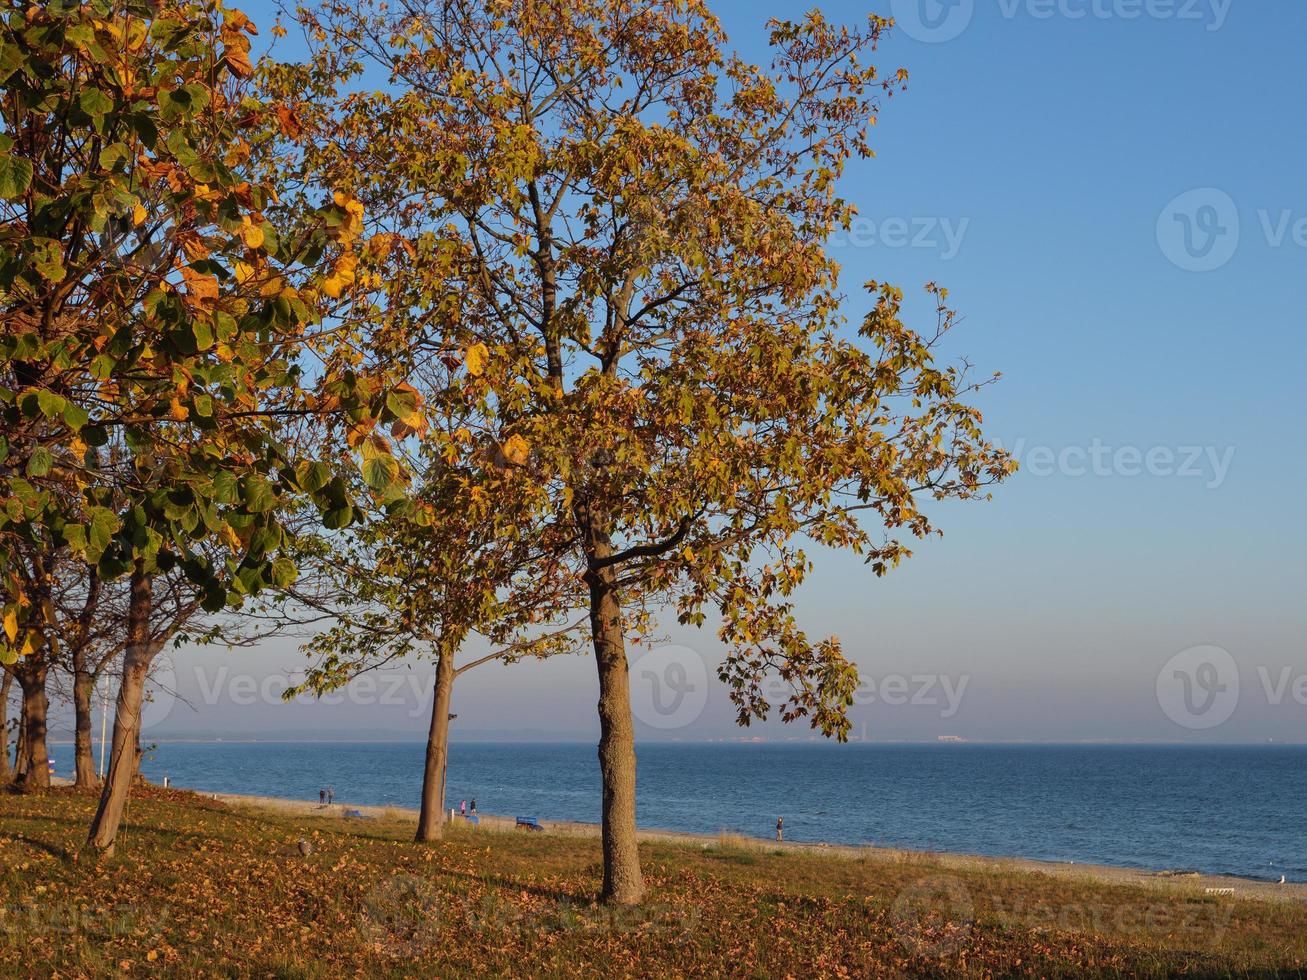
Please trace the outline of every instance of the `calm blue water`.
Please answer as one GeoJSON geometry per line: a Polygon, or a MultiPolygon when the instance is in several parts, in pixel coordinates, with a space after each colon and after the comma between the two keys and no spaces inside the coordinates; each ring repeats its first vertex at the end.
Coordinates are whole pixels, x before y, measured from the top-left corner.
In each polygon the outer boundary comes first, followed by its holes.
{"type": "MultiPolygon", "coordinates": [[[[644,827],[713,833],[725,829],[763,838],[773,834],[777,815],[785,815],[786,839],[886,846],[1182,870],[1307,882],[1307,747],[893,746],[843,745],[649,744],[638,747],[639,823],[644,827]]],[[[158,745],[142,767],[152,780],[168,774],[178,787],[317,800],[318,788],[332,783],[339,803],[417,806],[424,745],[404,743],[162,743],[158,745]]],[[[448,799],[475,798],[481,812],[597,822],[600,816],[599,778],[594,745],[455,743],[451,747],[448,799]]]]}

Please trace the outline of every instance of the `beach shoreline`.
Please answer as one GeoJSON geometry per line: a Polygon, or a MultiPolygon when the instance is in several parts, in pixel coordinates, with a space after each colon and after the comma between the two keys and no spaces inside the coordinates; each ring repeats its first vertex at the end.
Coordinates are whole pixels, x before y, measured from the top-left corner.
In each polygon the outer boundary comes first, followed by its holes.
{"type": "MultiPolygon", "coordinates": [[[[834,859],[932,864],[944,870],[1013,872],[1119,885],[1160,889],[1171,893],[1292,903],[1307,905],[1307,883],[1281,883],[1183,870],[1145,870],[1102,864],[1048,861],[1017,857],[993,857],[948,852],[920,851],[864,845],[827,844],[823,842],[777,841],[725,832],[716,834],[641,828],[636,833],[641,842],[710,848],[729,847],[834,859]]],[[[378,819],[417,824],[418,810],[408,807],[363,805],[335,802],[328,804],[288,798],[191,790],[173,785],[172,788],[241,809],[266,812],[274,815],[337,822],[378,819]]],[[[478,813],[478,824],[455,815],[454,826],[461,832],[529,832],[517,830],[515,817],[478,813]]],[[[600,825],[571,821],[542,821],[545,835],[599,837],[600,825]]]]}

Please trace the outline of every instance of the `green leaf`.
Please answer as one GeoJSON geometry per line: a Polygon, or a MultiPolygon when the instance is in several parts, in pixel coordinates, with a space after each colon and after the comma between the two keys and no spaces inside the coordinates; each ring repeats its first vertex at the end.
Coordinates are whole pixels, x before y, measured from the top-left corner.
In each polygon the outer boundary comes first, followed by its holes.
{"type": "Polygon", "coordinates": [[[41,413],[47,418],[53,419],[61,417],[67,403],[63,397],[44,389],[38,392],[37,397],[41,413]]]}
{"type": "Polygon", "coordinates": [[[204,586],[204,594],[201,605],[206,612],[214,613],[219,612],[226,606],[227,595],[226,591],[221,585],[210,583],[204,586]]]}
{"type": "Polygon", "coordinates": [[[314,493],[327,485],[331,478],[331,468],[326,464],[320,461],[300,463],[297,469],[296,475],[301,488],[307,492],[314,493]]]}
{"type": "Polygon", "coordinates": [[[86,425],[89,420],[89,414],[84,408],[68,401],[63,408],[63,419],[68,426],[75,431],[79,431],[86,425]]]}
{"type": "Polygon", "coordinates": [[[113,109],[114,103],[105,93],[97,88],[91,87],[83,90],[79,100],[80,107],[93,119],[96,129],[103,131],[103,124],[104,116],[113,109]]]}
{"type": "Polygon", "coordinates": [[[353,512],[349,504],[345,506],[333,509],[326,512],[323,518],[324,527],[331,530],[346,528],[353,521],[353,512]]]}
{"type": "Polygon", "coordinates": [[[220,504],[233,505],[240,502],[240,492],[236,477],[229,472],[223,471],[215,475],[212,488],[211,499],[220,504]]]}
{"type": "Polygon", "coordinates": [[[47,448],[39,446],[32,451],[25,469],[26,475],[33,477],[42,477],[48,475],[53,465],[53,456],[47,448]]]}
{"type": "Polygon", "coordinates": [[[294,561],[285,557],[277,558],[271,565],[270,572],[270,581],[276,588],[283,589],[290,587],[298,579],[298,570],[294,561]]]}
{"type": "Polygon", "coordinates": [[[253,513],[260,513],[269,511],[275,508],[277,504],[277,497],[272,485],[262,474],[250,474],[241,481],[241,500],[247,510],[253,513]]]}
{"type": "Polygon", "coordinates": [[[116,364],[116,360],[108,354],[103,353],[96,356],[91,362],[89,366],[90,373],[96,378],[100,380],[107,380],[111,375],[116,364]]]}
{"type": "Polygon", "coordinates": [[[87,542],[91,559],[95,560],[107,547],[120,526],[120,521],[114,512],[104,507],[91,507],[88,514],[90,520],[88,525],[87,542]]]}
{"type": "Polygon", "coordinates": [[[28,188],[32,179],[33,169],[32,164],[26,160],[6,153],[0,155],[0,198],[12,200],[21,198],[28,188]]]}
{"type": "Polygon", "coordinates": [[[404,419],[416,412],[418,405],[418,395],[416,391],[402,390],[393,390],[386,395],[386,406],[396,418],[404,419]]]}
{"type": "Polygon", "coordinates": [[[378,455],[364,461],[361,468],[365,482],[374,489],[380,491],[387,489],[399,478],[399,466],[396,460],[390,455],[378,455]]]}

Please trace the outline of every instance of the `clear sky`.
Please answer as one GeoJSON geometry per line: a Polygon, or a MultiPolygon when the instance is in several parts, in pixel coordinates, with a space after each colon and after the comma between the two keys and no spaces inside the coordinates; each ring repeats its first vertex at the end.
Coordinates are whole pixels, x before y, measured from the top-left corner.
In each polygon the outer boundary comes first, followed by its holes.
{"type": "MultiPolygon", "coordinates": [[[[844,186],[863,218],[841,251],[851,319],[865,308],[857,286],[869,277],[896,282],[913,296],[930,279],[945,285],[966,319],[953,344],[984,372],[1002,370],[1005,380],[982,397],[989,429],[1025,467],[989,504],[953,505],[936,514],[946,533],[883,581],[844,556],[825,555],[799,603],[809,632],[835,632],[871,681],[853,712],[855,735],[881,741],[955,735],[975,740],[1307,741],[1307,642],[1302,375],[1307,366],[1303,321],[1307,235],[1302,55],[1307,8],[1295,0],[878,0],[873,9],[901,21],[876,58],[885,71],[909,69],[909,90],[886,103],[876,132],[877,158],[851,166],[844,186]]],[[[342,705],[278,705],[265,695],[300,662],[291,643],[254,652],[177,654],[178,688],[198,710],[161,698],[154,733],[421,734],[427,702],[407,687],[352,694],[342,705]]],[[[458,682],[455,736],[590,737],[596,732],[594,662],[586,656],[542,665],[479,668],[458,682]]],[[[635,703],[641,738],[736,737],[721,685],[697,680],[717,662],[713,634],[689,632],[672,637],[692,649],[634,659],[635,703]]],[[[798,15],[803,6],[771,0],[719,0],[715,7],[740,51],[761,61],[766,18],[798,15]]],[[[861,21],[866,4],[830,1],[822,7],[834,20],[861,21]]],[[[743,734],[806,738],[806,728],[765,725],[743,734]]],[[[245,4],[258,23],[271,24],[267,5],[245,4]]]]}

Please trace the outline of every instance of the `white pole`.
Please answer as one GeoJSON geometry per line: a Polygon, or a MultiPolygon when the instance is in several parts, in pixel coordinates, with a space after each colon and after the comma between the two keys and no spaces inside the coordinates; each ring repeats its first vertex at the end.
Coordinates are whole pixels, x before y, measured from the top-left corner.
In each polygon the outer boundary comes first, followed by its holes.
{"type": "Polygon", "coordinates": [[[108,704],[108,694],[107,690],[101,690],[102,706],[102,723],[100,743],[100,755],[99,775],[102,780],[105,775],[106,751],[106,739],[108,704]]]}

